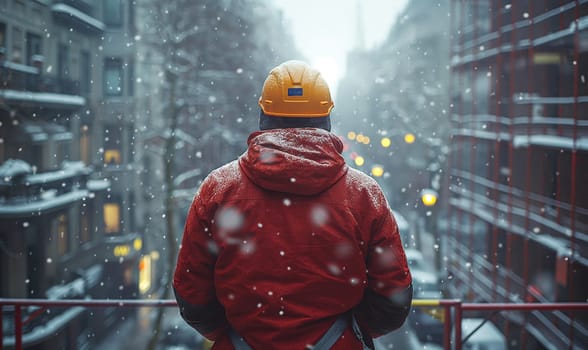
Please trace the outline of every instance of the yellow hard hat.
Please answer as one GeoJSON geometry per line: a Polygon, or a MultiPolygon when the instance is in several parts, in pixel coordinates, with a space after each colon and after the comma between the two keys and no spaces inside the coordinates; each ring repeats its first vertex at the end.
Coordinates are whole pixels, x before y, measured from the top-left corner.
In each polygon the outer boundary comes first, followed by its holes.
{"type": "Polygon", "coordinates": [[[304,62],[292,60],[283,63],[271,70],[264,83],[260,98],[258,102],[264,114],[271,116],[288,117],[321,117],[328,116],[334,106],[328,85],[320,73],[320,72],[304,62]]]}

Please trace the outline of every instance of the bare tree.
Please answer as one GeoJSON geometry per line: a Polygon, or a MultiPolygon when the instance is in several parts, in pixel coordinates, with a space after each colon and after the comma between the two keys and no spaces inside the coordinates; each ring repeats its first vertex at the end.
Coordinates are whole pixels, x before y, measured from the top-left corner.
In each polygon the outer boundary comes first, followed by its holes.
{"type": "MultiPolygon", "coordinates": [[[[149,214],[151,218],[165,217],[165,225],[160,225],[165,242],[164,269],[161,277],[162,297],[169,298],[171,281],[180,238],[178,233],[181,222],[178,217],[179,209],[186,211],[190,201],[179,201],[177,195],[182,189],[185,193],[195,189],[204,174],[235,157],[245,149],[247,135],[257,128],[257,94],[270,68],[286,58],[301,58],[291,41],[291,37],[283,27],[280,12],[260,0],[233,1],[229,0],[174,0],[170,1],[144,0],[139,10],[140,61],[151,70],[141,79],[151,81],[143,83],[154,90],[145,101],[145,138],[154,142],[145,144],[143,148],[152,148],[160,159],[145,167],[146,177],[154,176],[162,166],[161,186],[150,186],[150,197],[164,209],[161,215],[149,214]],[[192,179],[178,178],[178,174],[196,174],[192,179]]],[[[149,347],[154,348],[161,330],[163,311],[159,309],[149,347]]],[[[157,241],[161,237],[151,237],[157,241]]]]}

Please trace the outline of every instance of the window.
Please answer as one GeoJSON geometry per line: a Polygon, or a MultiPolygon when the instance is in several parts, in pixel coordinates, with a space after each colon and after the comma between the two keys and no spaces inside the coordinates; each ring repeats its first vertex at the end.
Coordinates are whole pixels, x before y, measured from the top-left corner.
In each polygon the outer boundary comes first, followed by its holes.
{"type": "Polygon", "coordinates": [[[133,96],[134,94],[135,73],[135,70],[133,62],[129,62],[126,66],[128,80],[128,86],[126,90],[128,90],[126,92],[128,96],[133,96]]]}
{"type": "Polygon", "coordinates": [[[92,233],[90,227],[91,217],[90,219],[91,212],[88,211],[87,208],[82,208],[82,210],[80,210],[80,230],[79,241],[80,245],[90,241],[92,240],[92,233]]]}
{"type": "Polygon", "coordinates": [[[83,50],[80,55],[80,87],[83,94],[89,95],[91,91],[91,57],[88,51],[83,50]]]}
{"type": "Polygon", "coordinates": [[[59,255],[62,256],[69,252],[69,237],[68,222],[66,214],[60,214],[54,221],[54,229],[57,245],[57,250],[59,255]]]}
{"type": "Polygon", "coordinates": [[[71,140],[60,140],[55,142],[54,157],[58,165],[59,164],[60,164],[64,161],[69,161],[71,156],[71,148],[72,144],[71,140]]]}
{"type": "Polygon", "coordinates": [[[22,45],[24,40],[22,28],[14,27],[12,29],[12,50],[11,57],[7,59],[16,63],[24,63],[22,59],[23,51],[22,45]]]}
{"type": "Polygon", "coordinates": [[[111,58],[104,61],[104,94],[107,96],[121,96],[123,91],[123,76],[122,61],[117,58],[111,58]]]}
{"type": "Polygon", "coordinates": [[[134,160],[135,152],[135,143],[136,139],[135,130],[131,128],[127,130],[129,142],[126,143],[129,145],[126,153],[127,153],[128,160],[126,161],[131,164],[134,160]]]}
{"type": "Polygon", "coordinates": [[[47,142],[42,142],[38,143],[31,144],[32,150],[32,154],[31,163],[39,172],[46,171],[51,168],[50,163],[51,158],[49,155],[49,146],[47,142]]]}
{"type": "Polygon", "coordinates": [[[109,149],[104,151],[104,161],[106,165],[116,165],[121,164],[121,154],[119,150],[111,149],[109,149]]]}
{"type": "Polygon", "coordinates": [[[122,160],[121,144],[122,126],[111,124],[113,125],[107,125],[104,130],[104,165],[117,165],[122,163],[123,159],[122,160]]]}
{"type": "Polygon", "coordinates": [[[104,228],[106,234],[112,234],[119,233],[120,231],[121,211],[120,204],[116,202],[110,202],[104,204],[104,222],[105,230],[104,228]]]}
{"type": "Polygon", "coordinates": [[[120,27],[122,24],[122,4],[121,0],[104,0],[104,20],[106,25],[112,27],[120,27]]]}
{"type": "Polygon", "coordinates": [[[26,61],[27,65],[32,66],[33,64],[33,56],[42,54],[42,40],[41,36],[31,33],[26,33],[26,61]]]}
{"type": "Polygon", "coordinates": [[[65,80],[69,79],[70,60],[70,56],[69,47],[66,45],[60,44],[58,50],[58,79],[62,82],[65,80]]]}
{"type": "Polygon", "coordinates": [[[128,25],[129,30],[133,35],[137,32],[135,24],[136,12],[135,14],[136,9],[135,7],[137,6],[136,2],[130,2],[129,6],[128,25]]]}
{"type": "Polygon", "coordinates": [[[5,47],[6,45],[6,24],[2,23],[0,23],[0,47],[5,47]]]}
{"type": "Polygon", "coordinates": [[[84,125],[81,127],[80,134],[80,160],[84,162],[84,164],[90,164],[90,136],[89,129],[88,125],[84,125]]]}

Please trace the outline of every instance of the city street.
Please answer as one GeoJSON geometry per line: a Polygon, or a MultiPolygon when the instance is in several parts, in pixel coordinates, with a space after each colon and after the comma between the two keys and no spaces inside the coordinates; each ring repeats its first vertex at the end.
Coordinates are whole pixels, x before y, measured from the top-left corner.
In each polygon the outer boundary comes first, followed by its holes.
{"type": "Polygon", "coordinates": [[[141,307],[136,310],[134,318],[130,318],[125,321],[120,323],[120,328],[102,339],[100,343],[95,346],[95,350],[100,350],[133,349],[137,350],[142,349],[146,349],[147,345],[152,334],[152,320],[154,317],[156,309],[149,307],[141,307]]]}

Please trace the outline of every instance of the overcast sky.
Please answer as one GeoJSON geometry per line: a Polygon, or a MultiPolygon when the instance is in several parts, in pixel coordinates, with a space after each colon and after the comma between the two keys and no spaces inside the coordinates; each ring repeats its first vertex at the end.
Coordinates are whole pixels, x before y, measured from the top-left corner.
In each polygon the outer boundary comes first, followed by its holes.
{"type": "Polygon", "coordinates": [[[289,25],[296,41],[296,45],[308,59],[310,63],[321,71],[331,86],[331,90],[335,91],[336,82],[344,74],[346,53],[357,45],[358,39],[358,22],[362,20],[363,41],[366,48],[372,48],[380,44],[387,36],[393,23],[406,4],[408,0],[273,0],[276,5],[284,11],[285,23],[289,25]],[[362,12],[362,16],[358,16],[358,12],[362,12]]]}

